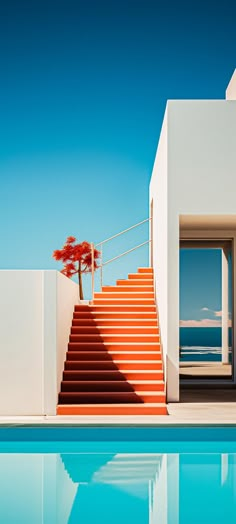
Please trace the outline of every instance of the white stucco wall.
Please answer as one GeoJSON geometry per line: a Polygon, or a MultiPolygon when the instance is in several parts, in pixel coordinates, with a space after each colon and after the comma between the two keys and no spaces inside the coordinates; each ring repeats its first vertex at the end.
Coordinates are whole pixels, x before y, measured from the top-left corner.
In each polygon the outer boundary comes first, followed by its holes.
{"type": "MultiPolygon", "coordinates": [[[[168,101],[166,113],[167,125],[167,158],[164,162],[160,149],[160,162],[158,152],[153,171],[150,189],[150,202],[153,197],[154,207],[163,199],[167,199],[167,248],[163,255],[158,240],[154,241],[156,271],[160,289],[157,297],[160,313],[165,306],[166,287],[167,291],[167,329],[165,322],[160,314],[161,331],[163,339],[163,344],[167,343],[167,379],[168,383],[167,394],[168,401],[179,401],[179,374],[178,369],[179,357],[179,215],[236,215],[236,101],[200,101],[168,101]],[[164,257],[160,265],[166,264],[167,273],[165,276],[163,269],[159,272],[160,257],[164,257]],[[167,177],[168,192],[164,188],[164,181],[167,177]]],[[[165,235],[166,229],[161,233],[159,224],[166,221],[166,215],[159,206],[158,216],[155,217],[153,226],[155,233],[165,235]]],[[[161,134],[160,144],[164,139],[161,134]]]]}
{"type": "Polygon", "coordinates": [[[0,316],[1,320],[0,339],[0,415],[33,415],[56,414],[57,395],[63,367],[63,352],[66,353],[74,304],[78,302],[78,285],[56,271],[30,271],[0,270],[0,316]]]}

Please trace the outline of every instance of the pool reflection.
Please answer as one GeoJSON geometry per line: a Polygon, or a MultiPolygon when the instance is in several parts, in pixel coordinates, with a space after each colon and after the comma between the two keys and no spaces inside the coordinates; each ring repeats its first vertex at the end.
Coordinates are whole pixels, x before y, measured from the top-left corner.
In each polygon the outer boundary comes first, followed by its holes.
{"type": "Polygon", "coordinates": [[[129,524],[133,522],[137,524],[202,524],[219,524],[234,519],[236,512],[236,455],[231,453],[207,453],[172,453],[168,454],[146,453],[90,453],[0,453],[0,523],[7,524],[86,524],[129,524]]]}

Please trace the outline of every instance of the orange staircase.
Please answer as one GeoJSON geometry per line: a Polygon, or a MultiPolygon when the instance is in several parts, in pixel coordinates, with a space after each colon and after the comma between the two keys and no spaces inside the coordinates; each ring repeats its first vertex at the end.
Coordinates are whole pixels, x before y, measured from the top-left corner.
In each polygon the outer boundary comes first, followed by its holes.
{"type": "Polygon", "coordinates": [[[167,414],[162,356],[160,346],[160,339],[154,295],[153,272],[152,268],[139,268],[137,273],[128,275],[128,280],[118,280],[116,286],[104,286],[101,293],[95,293],[93,304],[75,306],[70,337],[57,409],[57,415],[160,415],[167,414]]]}

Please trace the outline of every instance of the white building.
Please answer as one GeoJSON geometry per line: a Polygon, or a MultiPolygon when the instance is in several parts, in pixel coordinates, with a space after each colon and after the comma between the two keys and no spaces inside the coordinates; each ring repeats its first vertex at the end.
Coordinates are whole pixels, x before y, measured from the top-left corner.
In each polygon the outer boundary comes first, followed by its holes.
{"type": "MultiPolygon", "coordinates": [[[[169,100],[167,104],[150,185],[150,208],[153,219],[152,228],[153,247],[152,252],[153,265],[155,272],[157,301],[159,309],[159,318],[167,381],[167,401],[179,401],[179,257],[180,241],[191,242],[191,248],[196,241],[196,247],[203,241],[215,242],[215,246],[222,247],[222,360],[227,362],[228,338],[228,274],[227,254],[224,248],[227,240],[231,243],[233,258],[233,309],[234,313],[232,324],[236,323],[236,241],[236,70],[226,91],[226,100],[169,100]]],[[[236,364],[234,366],[233,383],[236,383],[236,364]]],[[[235,348],[235,336],[231,345],[235,348]]]]}

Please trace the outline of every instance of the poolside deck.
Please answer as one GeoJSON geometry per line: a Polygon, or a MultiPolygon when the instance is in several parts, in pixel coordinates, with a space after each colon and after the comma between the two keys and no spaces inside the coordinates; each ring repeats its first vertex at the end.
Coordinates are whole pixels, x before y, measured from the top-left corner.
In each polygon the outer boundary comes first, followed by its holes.
{"type": "Polygon", "coordinates": [[[18,426],[47,425],[52,426],[57,425],[64,426],[68,425],[85,426],[123,426],[140,425],[144,426],[199,425],[236,425],[236,389],[194,389],[186,389],[181,391],[180,403],[169,403],[168,408],[169,416],[82,416],[18,416],[20,417],[4,416],[0,417],[0,426],[18,426]]]}

